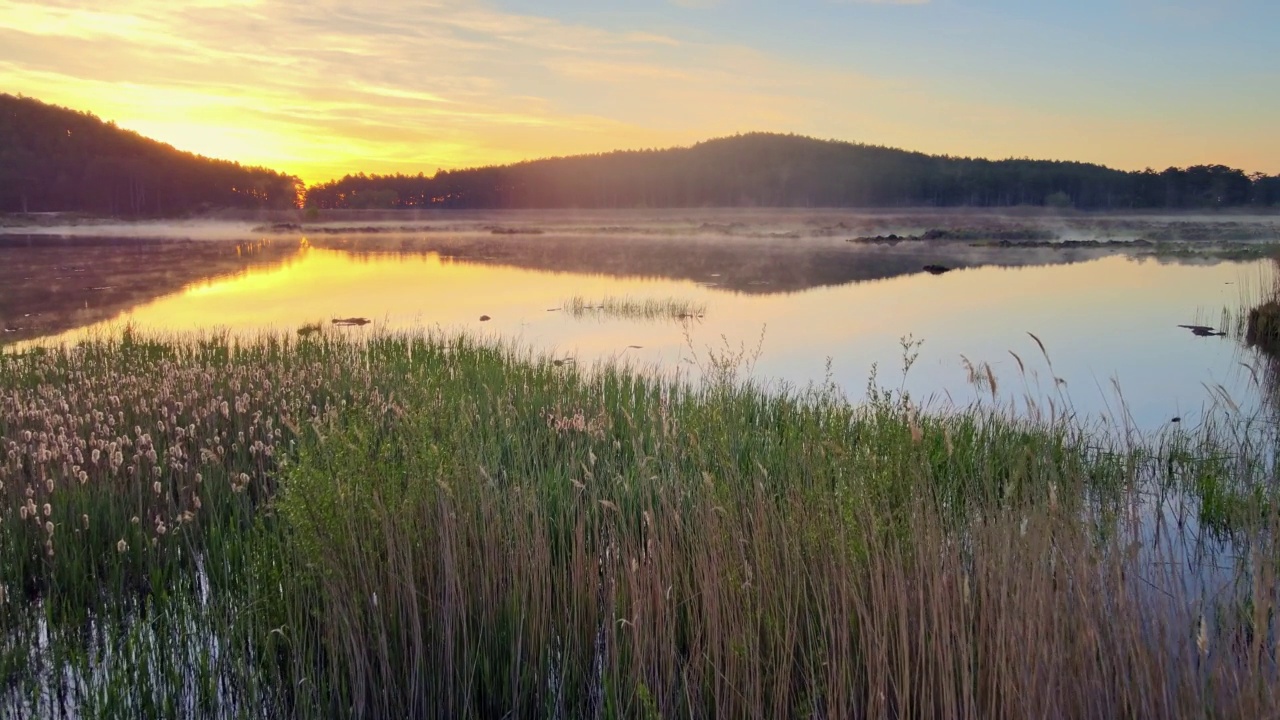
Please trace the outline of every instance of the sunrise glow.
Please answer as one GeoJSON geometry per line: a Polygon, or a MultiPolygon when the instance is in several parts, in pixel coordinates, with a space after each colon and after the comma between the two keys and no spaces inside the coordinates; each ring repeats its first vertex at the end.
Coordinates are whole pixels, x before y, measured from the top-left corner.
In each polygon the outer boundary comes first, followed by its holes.
{"type": "Polygon", "coordinates": [[[1268,120],[1280,115],[1276,58],[1259,34],[1280,23],[1275,6],[1264,2],[1084,3],[1048,9],[1016,3],[846,2],[815,0],[775,9],[728,1],[652,3],[612,14],[574,3],[485,2],[405,2],[363,6],[324,2],[169,2],[132,0],[109,5],[0,0],[0,89],[83,110],[186,150],[294,173],[311,183],[353,172],[426,172],[566,154],[685,144],[744,131],[779,131],[958,155],[1084,160],[1130,169],[1217,162],[1253,171],[1280,172],[1280,145],[1268,120]]]}

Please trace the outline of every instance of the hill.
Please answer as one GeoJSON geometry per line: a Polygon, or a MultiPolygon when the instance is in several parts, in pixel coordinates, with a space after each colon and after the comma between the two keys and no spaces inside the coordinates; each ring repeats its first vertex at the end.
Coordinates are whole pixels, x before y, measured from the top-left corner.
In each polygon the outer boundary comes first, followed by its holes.
{"type": "MultiPolygon", "coordinates": [[[[351,175],[305,189],[305,204],[319,208],[464,208],[487,209],[714,207],[957,207],[1053,206],[1090,209],[1270,207],[1280,204],[1280,176],[1252,175],[1220,164],[1128,172],[1082,162],[940,156],[877,146],[770,133],[754,133],[705,141],[690,147],[624,151],[527,161],[508,165],[412,175],[351,175]]],[[[218,208],[294,208],[303,194],[303,184],[294,176],[181,151],[86,113],[0,93],[0,212],[70,211],[113,216],[171,216],[218,208]]]]}
{"type": "Polygon", "coordinates": [[[1280,176],[1246,175],[1243,171],[1219,165],[1126,172],[1088,163],[1021,159],[993,160],[932,155],[876,146],[767,133],[754,133],[706,141],[687,148],[618,152],[547,159],[428,175],[352,175],[308,188],[307,205],[322,208],[618,208],[758,206],[762,207],[1055,206],[1094,209],[1268,206],[1280,203],[1280,176]]]}
{"type": "Polygon", "coordinates": [[[70,211],[115,216],[173,216],[212,208],[294,208],[303,185],[297,178],[271,170],[191,154],[105,122],[91,114],[47,104],[31,98],[0,94],[0,212],[70,211]]]}

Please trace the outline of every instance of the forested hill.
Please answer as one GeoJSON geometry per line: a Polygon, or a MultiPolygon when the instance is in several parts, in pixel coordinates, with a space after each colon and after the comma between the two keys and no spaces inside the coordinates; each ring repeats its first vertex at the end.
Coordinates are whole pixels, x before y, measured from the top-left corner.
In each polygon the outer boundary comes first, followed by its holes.
{"type": "Polygon", "coordinates": [[[308,188],[307,205],[322,208],[428,207],[465,208],[589,208],[779,206],[802,207],[979,206],[1045,205],[1097,209],[1269,206],[1280,204],[1280,176],[1253,175],[1220,165],[1127,172],[1085,163],[1014,159],[997,161],[943,156],[790,135],[756,133],[707,141],[688,148],[618,152],[531,161],[505,166],[439,172],[435,175],[354,175],[308,188]]]}
{"type": "Polygon", "coordinates": [[[273,171],[194,155],[104,122],[93,115],[47,104],[31,98],[0,94],[0,212],[73,211],[115,216],[169,216],[216,208],[290,208],[295,206],[302,186],[298,178],[273,171]]]}
{"type": "MultiPolygon", "coordinates": [[[[1130,173],[1087,163],[1017,159],[991,160],[929,155],[896,149],[788,135],[755,133],[706,141],[687,148],[618,152],[529,161],[510,165],[413,175],[353,175],[306,189],[306,205],[322,208],[621,208],[761,206],[765,207],[1054,206],[1088,209],[1262,207],[1280,206],[1280,176],[1251,175],[1219,164],[1130,173]]],[[[217,208],[291,208],[298,201],[303,184],[294,176],[183,152],[85,113],[0,93],[0,212],[74,211],[111,216],[170,216],[217,208]]]]}

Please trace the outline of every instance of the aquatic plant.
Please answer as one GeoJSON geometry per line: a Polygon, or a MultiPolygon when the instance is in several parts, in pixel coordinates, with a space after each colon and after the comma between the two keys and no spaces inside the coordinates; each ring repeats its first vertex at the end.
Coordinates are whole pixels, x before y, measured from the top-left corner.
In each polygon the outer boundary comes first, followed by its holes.
{"type": "Polygon", "coordinates": [[[637,320],[675,320],[679,321],[702,318],[707,310],[705,304],[679,298],[636,298],[607,296],[599,300],[592,300],[576,295],[562,302],[561,309],[576,318],[602,317],[637,320]]]}

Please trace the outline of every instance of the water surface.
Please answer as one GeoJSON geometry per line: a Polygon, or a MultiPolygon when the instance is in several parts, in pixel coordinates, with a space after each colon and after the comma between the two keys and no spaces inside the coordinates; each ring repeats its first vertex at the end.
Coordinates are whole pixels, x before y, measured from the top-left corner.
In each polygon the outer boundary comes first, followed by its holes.
{"type": "Polygon", "coordinates": [[[521,226],[499,232],[488,226],[425,231],[264,233],[242,241],[10,236],[0,247],[5,292],[0,298],[0,322],[14,347],[119,332],[125,324],[156,331],[292,332],[318,321],[330,332],[358,333],[427,327],[481,333],[586,363],[605,359],[697,374],[713,355],[738,355],[756,378],[779,387],[834,380],[853,398],[861,397],[874,364],[881,385],[905,389],[936,406],[981,400],[1028,409],[1028,401],[1149,429],[1162,427],[1177,417],[1192,423],[1207,413],[1247,411],[1256,404],[1258,358],[1232,337],[1197,337],[1179,324],[1220,325],[1222,314],[1269,281],[1269,263],[1140,256],[1114,248],[974,247],[972,243],[859,244],[842,237],[803,237],[766,227],[701,223],[682,228],[596,227],[589,232],[521,226]],[[675,299],[705,305],[705,316],[681,321],[569,315],[561,305],[571,296],[675,299]],[[903,379],[904,337],[922,341],[915,364],[903,379]],[[328,321],[353,316],[372,320],[362,328],[334,328],[328,321]],[[926,263],[955,268],[938,276],[921,270],[926,263]],[[985,363],[997,381],[993,398],[985,363]]]}

